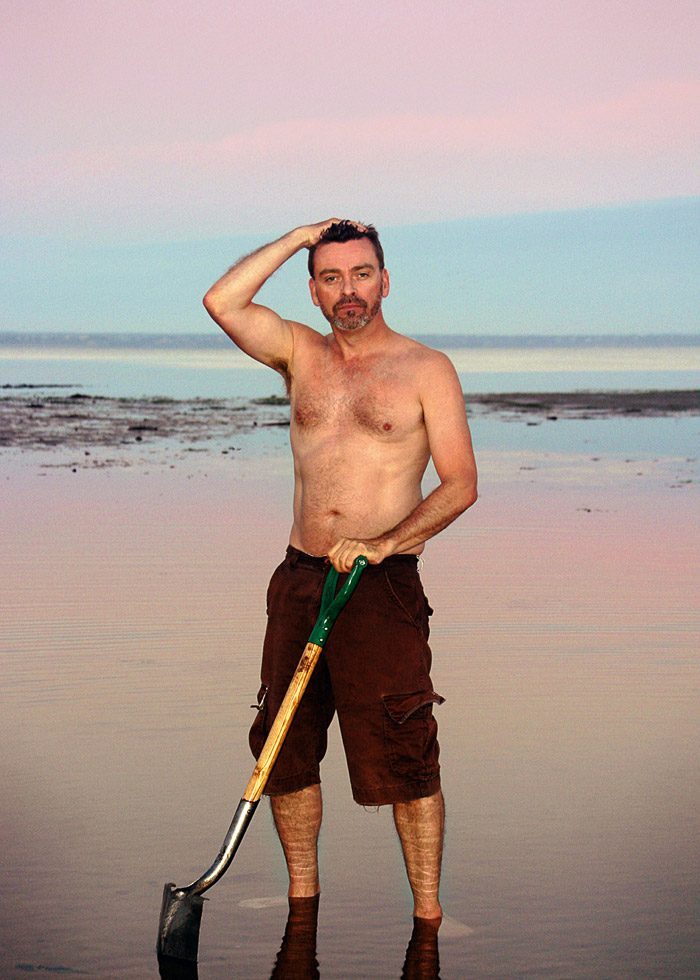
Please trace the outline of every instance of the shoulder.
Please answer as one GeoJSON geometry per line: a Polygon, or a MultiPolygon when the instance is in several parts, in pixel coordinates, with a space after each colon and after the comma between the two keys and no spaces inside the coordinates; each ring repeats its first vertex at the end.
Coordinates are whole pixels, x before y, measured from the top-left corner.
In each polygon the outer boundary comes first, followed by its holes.
{"type": "Polygon", "coordinates": [[[452,361],[445,353],[409,338],[402,338],[404,342],[406,373],[410,375],[426,419],[436,420],[441,419],[445,421],[465,413],[464,397],[461,382],[452,361]]]}
{"type": "Polygon", "coordinates": [[[317,330],[307,325],[297,321],[287,320],[286,323],[291,331],[295,343],[302,347],[316,348],[325,347],[328,339],[317,330]]]}
{"type": "Polygon", "coordinates": [[[457,379],[456,371],[449,357],[444,353],[414,339],[396,334],[396,351],[405,361],[416,374],[417,380],[422,378],[428,381],[457,379]]]}
{"type": "Polygon", "coordinates": [[[327,338],[314,328],[300,322],[288,320],[287,323],[292,335],[292,359],[299,365],[317,357],[327,346],[327,338]]]}
{"type": "Polygon", "coordinates": [[[319,359],[325,355],[328,347],[328,338],[315,329],[303,323],[289,320],[287,322],[292,338],[292,349],[289,367],[289,373],[298,377],[306,375],[308,371],[313,371],[318,365],[319,359]]]}

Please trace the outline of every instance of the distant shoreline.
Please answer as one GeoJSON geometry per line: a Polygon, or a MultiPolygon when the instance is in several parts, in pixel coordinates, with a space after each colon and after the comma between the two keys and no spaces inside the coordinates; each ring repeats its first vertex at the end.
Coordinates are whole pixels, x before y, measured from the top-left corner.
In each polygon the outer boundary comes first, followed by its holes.
{"type": "MultiPolygon", "coordinates": [[[[170,351],[175,350],[204,351],[233,349],[231,341],[220,331],[172,333],[120,332],[91,333],[87,332],[27,332],[0,330],[0,351],[9,348],[29,348],[43,350],[67,348],[85,351],[128,350],[170,351]]],[[[700,347],[700,337],[693,333],[603,334],[599,333],[583,334],[445,334],[432,334],[409,334],[412,338],[429,346],[444,350],[465,349],[526,349],[549,348],[562,349],[585,348],[601,348],[700,347]]]]}

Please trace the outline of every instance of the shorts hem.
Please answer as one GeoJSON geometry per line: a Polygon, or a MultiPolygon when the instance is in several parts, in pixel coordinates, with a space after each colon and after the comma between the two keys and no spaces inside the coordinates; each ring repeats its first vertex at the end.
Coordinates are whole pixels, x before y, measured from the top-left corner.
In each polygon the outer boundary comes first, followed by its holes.
{"type": "Polygon", "coordinates": [[[353,788],[353,799],[359,806],[379,806],[410,802],[414,800],[433,796],[441,790],[441,780],[439,775],[426,780],[416,780],[393,784],[384,783],[375,790],[369,790],[357,791],[353,788]]]}
{"type": "Polygon", "coordinates": [[[282,778],[274,781],[273,787],[267,784],[263,791],[263,795],[270,797],[287,795],[293,793],[298,792],[311,786],[320,784],[321,780],[319,775],[308,775],[300,774],[282,778]]]}

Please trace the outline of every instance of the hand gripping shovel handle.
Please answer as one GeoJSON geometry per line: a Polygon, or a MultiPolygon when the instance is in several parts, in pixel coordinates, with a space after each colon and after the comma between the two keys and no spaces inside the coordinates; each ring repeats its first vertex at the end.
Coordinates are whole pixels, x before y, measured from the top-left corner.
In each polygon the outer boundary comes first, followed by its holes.
{"type": "Polygon", "coordinates": [[[177,888],[173,883],[165,884],[157,947],[158,955],[196,961],[199,929],[203,900],[200,896],[220,879],[229,867],[251,820],[302,697],[333,625],[358,584],[359,578],[369,560],[363,556],[358,556],[344,584],[336,595],[338,573],[332,566],[328,572],[324,584],[319,615],[239,804],[221,848],[213,864],[202,876],[184,888],[177,888]]]}

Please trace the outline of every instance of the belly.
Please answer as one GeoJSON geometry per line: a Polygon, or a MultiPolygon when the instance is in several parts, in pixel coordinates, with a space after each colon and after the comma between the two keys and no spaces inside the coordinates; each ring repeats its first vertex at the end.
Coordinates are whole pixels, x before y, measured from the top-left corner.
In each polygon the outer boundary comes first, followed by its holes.
{"type": "Polygon", "coordinates": [[[345,439],[293,441],[295,469],[294,523],[290,540],[293,545],[311,554],[324,555],[340,537],[371,538],[381,534],[395,526],[417,506],[421,499],[421,480],[428,461],[427,453],[418,445],[378,443],[369,437],[346,434],[345,439]]]}

